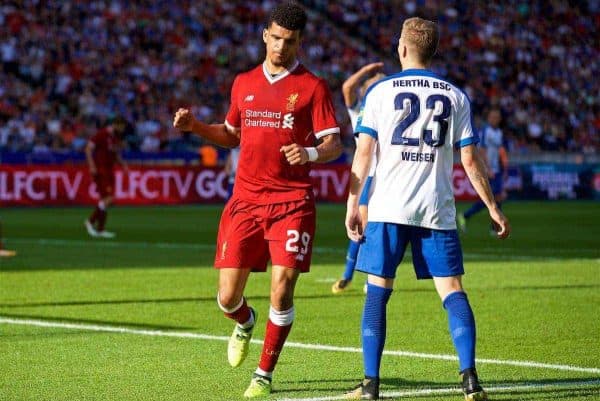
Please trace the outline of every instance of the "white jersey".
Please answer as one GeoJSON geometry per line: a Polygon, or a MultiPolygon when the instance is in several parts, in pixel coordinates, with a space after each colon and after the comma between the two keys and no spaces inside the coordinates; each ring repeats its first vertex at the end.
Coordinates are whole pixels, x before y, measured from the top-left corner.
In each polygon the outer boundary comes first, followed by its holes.
{"type": "Polygon", "coordinates": [[[503,145],[503,132],[498,128],[494,128],[488,125],[485,125],[481,132],[481,145],[486,151],[489,167],[494,174],[501,172],[500,157],[500,149],[503,145]]]}
{"type": "Polygon", "coordinates": [[[359,102],[358,101],[354,107],[347,107],[346,109],[350,119],[352,128],[354,131],[357,126],[357,124],[360,112],[360,106],[361,106],[359,102]]]}
{"type": "MultiPolygon", "coordinates": [[[[360,113],[361,105],[357,102],[354,107],[347,107],[347,111],[350,118],[352,127],[355,132],[357,125],[360,113]]],[[[376,154],[373,154],[371,162],[368,173],[369,176],[373,176],[375,170],[377,158],[376,154]]],[[[355,142],[358,147],[358,135],[355,135],[355,142]]]]}
{"type": "Polygon", "coordinates": [[[453,149],[477,143],[478,139],[472,128],[470,102],[466,94],[456,87],[428,70],[412,69],[385,78],[370,87],[365,97],[356,132],[373,136],[377,141],[377,162],[369,200],[369,210],[368,221],[395,223],[437,229],[456,229],[454,196],[452,183],[453,149]]]}

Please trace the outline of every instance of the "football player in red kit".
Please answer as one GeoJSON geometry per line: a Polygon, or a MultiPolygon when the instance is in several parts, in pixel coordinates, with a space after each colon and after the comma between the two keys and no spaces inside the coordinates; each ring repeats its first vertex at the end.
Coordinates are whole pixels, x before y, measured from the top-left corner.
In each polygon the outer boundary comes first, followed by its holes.
{"type": "Polygon", "coordinates": [[[92,177],[96,185],[96,189],[99,195],[98,204],[90,216],[83,222],[89,235],[93,237],[111,238],[116,237],[114,233],[105,230],[108,207],[113,203],[114,197],[115,175],[114,169],[115,163],[119,163],[122,167],[124,171],[127,171],[127,166],[120,154],[122,144],[122,140],[125,132],[126,122],[123,118],[117,117],[112,122],[92,136],[86,145],[85,152],[89,170],[92,177]]]}
{"type": "Polygon", "coordinates": [[[228,361],[233,366],[239,366],[246,357],[253,329],[256,323],[256,313],[242,295],[251,270],[265,272],[269,259],[272,263],[270,302],[265,338],[259,364],[244,395],[248,398],[261,397],[270,394],[274,369],[294,319],[294,289],[300,273],[309,271],[316,221],[314,193],[309,175],[311,163],[334,160],[343,152],[330,91],[325,82],[308,71],[296,58],[307,17],[304,10],[295,3],[284,3],[275,7],[263,32],[263,40],[266,46],[266,58],[261,65],[236,77],[231,90],[231,104],[224,124],[206,124],[194,118],[188,109],[178,109],[173,125],[183,131],[190,131],[219,145],[230,148],[240,145],[239,161],[233,194],[223,212],[218,232],[215,267],[220,270],[217,301],[225,316],[235,321],[236,325],[228,345],[228,361]]]}

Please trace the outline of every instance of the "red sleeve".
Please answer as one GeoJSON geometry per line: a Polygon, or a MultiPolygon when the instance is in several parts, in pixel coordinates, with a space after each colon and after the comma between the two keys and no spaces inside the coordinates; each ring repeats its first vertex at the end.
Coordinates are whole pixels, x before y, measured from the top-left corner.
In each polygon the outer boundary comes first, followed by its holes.
{"type": "Polygon", "coordinates": [[[315,137],[319,138],[329,134],[339,133],[340,131],[336,118],[331,94],[324,80],[319,79],[312,98],[312,120],[313,130],[315,137]]]}
{"type": "Polygon", "coordinates": [[[231,91],[230,106],[229,110],[226,116],[225,124],[231,127],[236,128],[240,128],[241,126],[240,111],[238,105],[238,97],[239,75],[234,80],[231,91]]]}
{"type": "Polygon", "coordinates": [[[106,136],[106,135],[103,134],[106,132],[102,130],[98,130],[89,140],[96,146],[98,146],[99,143],[102,143],[106,136]]]}

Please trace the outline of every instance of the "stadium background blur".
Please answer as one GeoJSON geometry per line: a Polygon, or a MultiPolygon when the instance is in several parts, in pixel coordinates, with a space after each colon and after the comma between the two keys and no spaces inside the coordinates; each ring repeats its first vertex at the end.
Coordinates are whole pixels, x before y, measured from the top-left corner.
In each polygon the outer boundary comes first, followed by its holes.
{"type": "MultiPolygon", "coordinates": [[[[178,133],[172,126],[173,110],[182,105],[191,106],[196,116],[207,122],[224,122],[230,87],[235,74],[250,68],[263,57],[262,31],[267,13],[275,2],[219,1],[40,1],[5,1],[0,8],[0,160],[5,163],[83,161],[83,146],[99,125],[114,115],[123,115],[129,121],[126,158],[149,160],[165,157],[197,162],[200,139],[178,133]]],[[[513,0],[498,2],[413,0],[409,1],[344,1],[302,0],[310,15],[300,60],[327,81],[334,96],[349,155],[352,151],[351,128],[343,105],[340,87],[343,80],[362,65],[382,59],[388,74],[399,70],[395,49],[401,21],[408,16],[423,16],[439,22],[443,40],[433,69],[465,89],[472,100],[476,127],[481,127],[485,109],[499,105],[503,114],[502,128],[512,160],[598,161],[600,120],[600,45],[600,1],[525,1],[513,0]]],[[[219,159],[222,164],[227,154],[221,150],[219,159]]]]}
{"type": "MultiPolygon", "coordinates": [[[[199,154],[212,155],[206,144],[171,128],[175,108],[187,104],[206,122],[223,122],[229,101],[229,91],[235,74],[261,62],[264,45],[260,34],[273,1],[247,1],[3,0],[0,4],[0,214],[6,248],[18,251],[17,257],[0,258],[0,400],[194,401],[227,401],[240,398],[239,383],[248,381],[250,370],[225,368],[223,335],[231,331],[215,304],[214,242],[228,179],[222,169],[227,152],[219,149],[218,167],[207,167],[199,154]],[[117,171],[118,200],[112,212],[109,228],[118,233],[117,240],[88,239],[82,223],[89,210],[71,206],[95,204],[82,148],[97,128],[117,114],[129,120],[125,158],[130,163],[129,178],[117,171]],[[221,174],[223,195],[217,195],[215,170],[221,174]],[[156,201],[165,188],[168,196],[156,201]]],[[[317,167],[319,190],[328,189],[333,204],[319,204],[318,235],[311,272],[299,281],[298,323],[290,337],[299,348],[288,347],[282,357],[277,399],[332,399],[348,389],[361,374],[359,321],[364,298],[358,284],[340,298],[331,294],[331,284],[341,272],[347,243],[344,227],[344,184],[354,146],[340,86],[349,75],[367,62],[383,60],[388,74],[399,70],[395,47],[401,20],[414,14],[439,21],[443,40],[433,69],[465,88],[472,100],[476,127],[481,128],[488,107],[498,105],[503,111],[502,127],[509,146],[509,201],[503,206],[515,229],[507,242],[487,236],[489,222],[482,213],[469,223],[469,232],[461,237],[468,266],[469,297],[478,304],[478,368],[495,401],[540,400],[600,401],[600,262],[598,201],[600,197],[600,82],[600,1],[551,1],[303,0],[310,16],[299,60],[328,81],[348,152],[339,162],[317,167]],[[545,201],[545,199],[596,199],[587,201],[545,201]]],[[[389,338],[384,363],[389,375],[382,384],[386,399],[459,400],[452,344],[445,340],[448,327],[430,283],[415,282],[407,255],[390,305],[389,338]]],[[[268,308],[269,275],[255,275],[249,283],[248,295],[261,311],[268,308]]],[[[261,322],[252,347],[258,347],[265,330],[261,322]]],[[[467,180],[464,175],[453,182],[462,191],[467,180]]]]}

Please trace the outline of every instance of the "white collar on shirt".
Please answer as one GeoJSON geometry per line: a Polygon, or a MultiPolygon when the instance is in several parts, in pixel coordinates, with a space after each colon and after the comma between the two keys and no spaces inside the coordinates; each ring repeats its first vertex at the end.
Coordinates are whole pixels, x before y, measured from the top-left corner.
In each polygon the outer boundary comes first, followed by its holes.
{"type": "Polygon", "coordinates": [[[263,72],[267,80],[272,84],[286,77],[287,76],[297,68],[299,64],[300,64],[298,60],[295,60],[291,67],[273,76],[268,72],[265,61],[264,63],[263,61],[263,72]]]}

